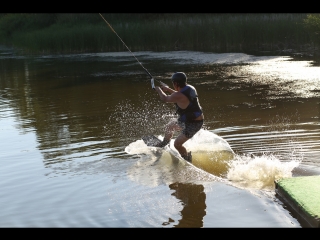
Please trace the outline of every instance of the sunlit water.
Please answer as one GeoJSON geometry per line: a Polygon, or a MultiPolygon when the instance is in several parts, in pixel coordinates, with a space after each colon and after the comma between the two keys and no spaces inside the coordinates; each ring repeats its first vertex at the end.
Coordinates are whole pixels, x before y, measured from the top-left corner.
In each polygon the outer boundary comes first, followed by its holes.
{"type": "Polygon", "coordinates": [[[0,163],[0,227],[155,227],[159,228],[186,227],[302,227],[295,216],[275,196],[274,183],[278,179],[299,176],[320,175],[319,115],[320,71],[317,61],[313,59],[294,59],[288,56],[256,56],[239,53],[228,53],[222,54],[180,51],[159,53],[149,52],[139,52],[134,54],[155,78],[170,85],[170,77],[174,71],[184,71],[189,77],[188,81],[197,88],[205,115],[205,126],[185,146],[193,152],[193,165],[180,161],[171,141],[171,151],[147,147],[140,138],[144,135],[153,134],[162,139],[164,124],[173,117],[174,107],[160,101],[157,94],[151,88],[150,79],[129,52],[67,55],[17,56],[10,49],[0,48],[0,138],[1,142],[0,163]]]}

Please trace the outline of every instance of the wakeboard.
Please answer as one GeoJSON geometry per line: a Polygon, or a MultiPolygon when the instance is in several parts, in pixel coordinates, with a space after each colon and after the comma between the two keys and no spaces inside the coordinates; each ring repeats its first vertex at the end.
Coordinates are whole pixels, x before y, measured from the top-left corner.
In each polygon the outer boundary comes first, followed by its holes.
{"type": "Polygon", "coordinates": [[[153,135],[149,135],[147,136],[143,136],[142,139],[147,146],[149,146],[153,147],[162,142],[160,139],[153,135]]]}

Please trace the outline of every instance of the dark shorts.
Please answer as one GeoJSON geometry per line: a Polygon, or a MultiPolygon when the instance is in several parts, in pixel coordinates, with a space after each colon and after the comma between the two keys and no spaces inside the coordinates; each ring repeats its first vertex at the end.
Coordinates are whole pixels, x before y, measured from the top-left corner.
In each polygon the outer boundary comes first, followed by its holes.
{"type": "Polygon", "coordinates": [[[196,121],[188,122],[184,122],[178,121],[178,125],[182,128],[182,132],[187,138],[191,138],[202,128],[204,121],[205,120],[194,120],[196,121]]]}

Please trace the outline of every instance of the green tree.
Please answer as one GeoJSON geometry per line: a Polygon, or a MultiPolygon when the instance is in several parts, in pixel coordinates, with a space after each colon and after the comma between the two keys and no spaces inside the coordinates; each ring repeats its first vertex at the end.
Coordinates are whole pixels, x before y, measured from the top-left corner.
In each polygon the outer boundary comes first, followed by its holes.
{"type": "Polygon", "coordinates": [[[305,20],[304,21],[304,25],[308,31],[310,35],[311,40],[313,41],[315,46],[319,47],[320,45],[320,14],[308,14],[305,20]]]}

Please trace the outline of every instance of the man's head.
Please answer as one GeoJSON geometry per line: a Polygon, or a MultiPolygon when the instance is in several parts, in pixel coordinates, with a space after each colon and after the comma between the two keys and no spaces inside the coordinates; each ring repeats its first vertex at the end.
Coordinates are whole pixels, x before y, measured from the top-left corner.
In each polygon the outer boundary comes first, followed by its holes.
{"type": "Polygon", "coordinates": [[[186,85],[187,81],[187,77],[185,73],[181,72],[177,72],[173,74],[171,78],[171,79],[173,83],[178,83],[176,84],[180,87],[184,87],[186,85]]]}

